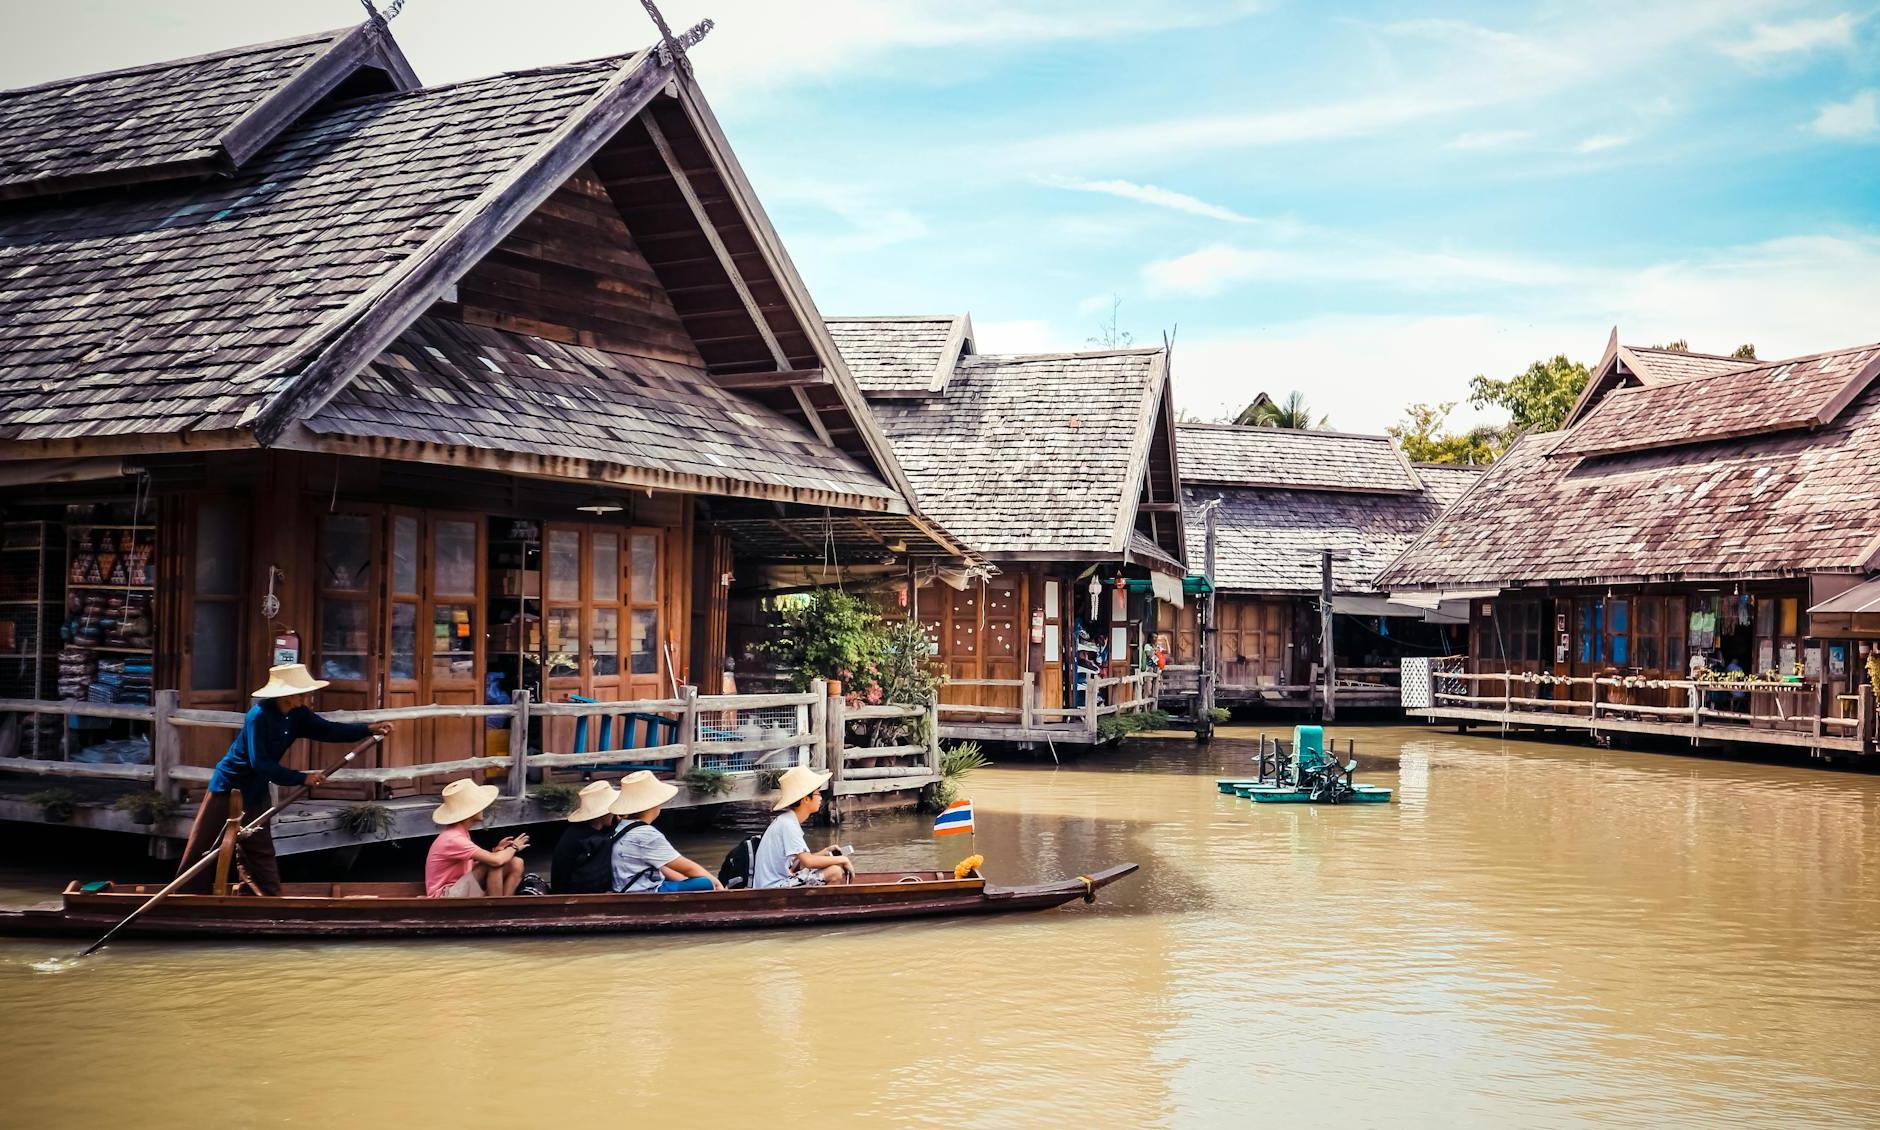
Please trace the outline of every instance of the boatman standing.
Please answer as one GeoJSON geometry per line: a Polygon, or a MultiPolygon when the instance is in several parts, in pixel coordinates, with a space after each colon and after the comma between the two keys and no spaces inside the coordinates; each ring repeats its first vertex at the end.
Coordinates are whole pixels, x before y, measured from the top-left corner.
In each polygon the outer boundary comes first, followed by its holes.
{"type": "MultiPolygon", "coordinates": [[[[383,736],[393,731],[390,723],[357,724],[328,721],[305,704],[312,693],[328,685],[328,681],[313,679],[303,663],[272,666],[267,684],[252,694],[255,703],[246,715],[242,729],[216,767],[182,853],[179,870],[185,869],[214,847],[230,816],[232,794],[240,793],[242,810],[248,820],[265,811],[269,803],[268,785],[319,785],[324,775],[286,768],[280,761],[296,741],[304,738],[321,742],[358,742],[374,734],[383,736]]],[[[238,843],[239,859],[256,889],[263,895],[278,896],[281,892],[280,871],[269,827],[264,825],[238,843]]],[[[206,871],[183,890],[205,891],[211,884],[206,871]]]]}

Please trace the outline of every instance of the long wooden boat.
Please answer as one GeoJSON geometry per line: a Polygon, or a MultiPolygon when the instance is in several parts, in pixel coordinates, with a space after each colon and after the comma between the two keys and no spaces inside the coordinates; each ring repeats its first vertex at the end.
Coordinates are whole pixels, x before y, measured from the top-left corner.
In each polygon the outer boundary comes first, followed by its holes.
{"type": "MultiPolygon", "coordinates": [[[[1046,910],[1077,900],[1093,901],[1098,890],[1138,870],[1130,862],[1085,876],[1025,886],[996,886],[977,876],[957,880],[951,872],[858,873],[854,885],[670,894],[520,896],[476,899],[427,899],[419,882],[286,884],[280,897],[172,894],[124,930],[123,936],[183,938],[381,937],[667,931],[824,925],[864,921],[1046,910]]],[[[0,911],[0,935],[102,935],[160,889],[160,885],[71,884],[59,904],[0,911]]]]}

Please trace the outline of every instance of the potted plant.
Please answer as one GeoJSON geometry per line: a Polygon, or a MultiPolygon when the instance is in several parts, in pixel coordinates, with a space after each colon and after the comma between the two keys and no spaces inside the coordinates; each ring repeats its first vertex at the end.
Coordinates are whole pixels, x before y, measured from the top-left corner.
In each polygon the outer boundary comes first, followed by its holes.
{"type": "Polygon", "coordinates": [[[46,820],[50,822],[61,823],[69,821],[76,810],[77,796],[69,789],[55,787],[35,792],[25,798],[28,803],[37,806],[46,820]]]}
{"type": "Polygon", "coordinates": [[[365,802],[352,805],[340,811],[337,821],[341,829],[356,838],[383,838],[394,826],[394,816],[390,809],[381,803],[365,802]]]}
{"type": "Polygon", "coordinates": [[[548,813],[555,816],[564,816],[575,808],[579,801],[579,787],[565,783],[545,783],[534,789],[529,795],[548,813]]]}
{"type": "Polygon", "coordinates": [[[693,790],[708,796],[720,796],[730,794],[734,784],[729,773],[718,770],[705,768],[694,768],[683,777],[681,783],[693,790]]]}
{"type": "Polygon", "coordinates": [[[149,826],[174,814],[177,806],[174,800],[165,793],[154,791],[136,791],[119,796],[113,804],[116,809],[129,815],[134,823],[149,826]]]}

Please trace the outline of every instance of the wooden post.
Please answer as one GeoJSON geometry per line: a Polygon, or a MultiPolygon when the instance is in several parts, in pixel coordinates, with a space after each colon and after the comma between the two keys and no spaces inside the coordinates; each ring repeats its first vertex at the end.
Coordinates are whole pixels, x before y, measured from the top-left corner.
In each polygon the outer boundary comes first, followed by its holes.
{"type": "Polygon", "coordinates": [[[681,716],[680,743],[683,747],[683,753],[677,764],[676,775],[682,781],[694,770],[698,727],[698,688],[692,684],[683,688],[684,707],[681,716]]]}
{"type": "Polygon", "coordinates": [[[225,823],[217,856],[212,893],[218,896],[228,895],[230,874],[242,821],[243,795],[237,788],[229,793],[229,815],[225,823]]]}
{"type": "Polygon", "coordinates": [[[1504,689],[1503,697],[1504,703],[1504,714],[1512,713],[1512,681],[1511,673],[1505,671],[1501,673],[1504,689]]]}
{"type": "Polygon", "coordinates": [[[1204,552],[1203,573],[1206,583],[1206,591],[1200,595],[1196,611],[1197,637],[1197,736],[1206,739],[1212,736],[1214,724],[1212,714],[1216,702],[1217,664],[1215,579],[1217,538],[1216,513],[1221,501],[1217,499],[1203,505],[1204,529],[1204,552]]]}
{"type": "Polygon", "coordinates": [[[1589,678],[1590,690],[1590,714],[1591,724],[1590,729],[1592,733],[1597,734],[1598,730],[1599,683],[1597,673],[1589,678]]]}
{"type": "Polygon", "coordinates": [[[1324,684],[1323,721],[1330,722],[1336,719],[1335,686],[1336,679],[1333,634],[1333,551],[1324,548],[1321,552],[1321,607],[1322,669],[1324,684]]]}
{"type": "Polygon", "coordinates": [[[845,704],[842,695],[842,683],[831,679],[827,684],[825,739],[828,745],[827,753],[830,769],[833,775],[830,783],[832,789],[840,785],[844,776],[846,736],[845,704]]]}
{"type": "Polygon", "coordinates": [[[826,696],[818,695],[809,706],[810,718],[809,731],[813,739],[811,747],[811,768],[820,772],[829,770],[827,718],[826,717],[827,701],[826,696]]]}
{"type": "Polygon", "coordinates": [[[157,793],[170,796],[172,771],[179,761],[180,749],[180,732],[171,720],[171,715],[178,708],[179,692],[174,689],[157,690],[154,697],[151,734],[153,775],[152,788],[157,793]]]}
{"type": "Polygon", "coordinates": [[[510,757],[509,774],[507,782],[509,795],[515,798],[525,797],[527,790],[527,760],[529,749],[530,692],[526,689],[519,689],[513,697],[513,711],[509,733],[509,753],[510,757]]]}
{"type": "Polygon", "coordinates": [[[1035,673],[1027,669],[1023,676],[1023,684],[1021,691],[1020,728],[1028,731],[1032,725],[1033,712],[1035,703],[1035,673]]]}
{"type": "Polygon", "coordinates": [[[1817,742],[1816,752],[1819,753],[1819,742],[1824,733],[1824,719],[1829,708],[1830,699],[1828,683],[1824,680],[1816,684],[1816,699],[1815,716],[1812,729],[1813,735],[1817,742]]]}
{"type": "Polygon", "coordinates": [[[1094,737],[1098,731],[1098,726],[1099,672],[1093,671],[1086,675],[1085,685],[1084,722],[1089,733],[1094,737]]]}
{"type": "Polygon", "coordinates": [[[1870,685],[1860,687],[1856,713],[1857,719],[1856,735],[1863,749],[1870,749],[1874,739],[1874,688],[1870,685]]]}
{"type": "Polygon", "coordinates": [[[926,710],[928,737],[928,761],[930,772],[936,776],[939,775],[941,762],[938,714],[938,695],[937,691],[930,697],[926,710]]]}
{"type": "Polygon", "coordinates": [[[1697,736],[1695,732],[1701,728],[1702,722],[1701,712],[1703,699],[1703,692],[1693,683],[1687,687],[1693,730],[1693,742],[1697,736]]]}

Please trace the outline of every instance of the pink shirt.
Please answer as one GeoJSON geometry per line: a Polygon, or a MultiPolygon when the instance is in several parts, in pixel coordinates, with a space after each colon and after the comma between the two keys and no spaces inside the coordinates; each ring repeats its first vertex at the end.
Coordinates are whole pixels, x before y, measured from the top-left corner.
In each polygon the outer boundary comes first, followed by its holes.
{"type": "Polygon", "coordinates": [[[458,824],[446,827],[435,839],[427,854],[425,870],[425,889],[428,897],[442,897],[443,893],[472,869],[477,849],[466,826],[458,824]]]}

